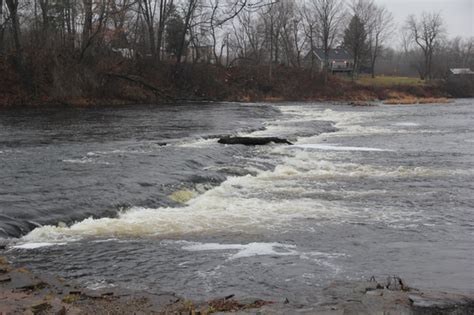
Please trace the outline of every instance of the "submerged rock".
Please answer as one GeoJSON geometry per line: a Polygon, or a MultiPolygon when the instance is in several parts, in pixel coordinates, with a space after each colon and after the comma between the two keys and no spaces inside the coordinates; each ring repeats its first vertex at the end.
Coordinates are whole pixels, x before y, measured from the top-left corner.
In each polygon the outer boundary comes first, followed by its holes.
{"type": "Polygon", "coordinates": [[[284,144],[293,145],[291,142],[286,139],[275,137],[224,137],[219,139],[218,143],[223,144],[234,145],[238,145],[238,144],[242,145],[253,146],[263,145],[267,145],[271,143],[280,144],[284,144]]]}

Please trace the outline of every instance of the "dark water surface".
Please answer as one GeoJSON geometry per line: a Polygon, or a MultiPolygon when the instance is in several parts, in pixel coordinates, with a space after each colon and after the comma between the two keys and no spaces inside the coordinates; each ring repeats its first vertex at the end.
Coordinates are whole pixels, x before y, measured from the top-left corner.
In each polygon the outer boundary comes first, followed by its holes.
{"type": "Polygon", "coordinates": [[[185,144],[193,144],[196,140],[220,135],[254,130],[261,127],[263,121],[277,114],[277,110],[269,106],[250,107],[228,104],[193,104],[177,106],[137,106],[90,109],[73,109],[59,108],[0,111],[0,236],[21,236],[39,224],[55,224],[59,221],[70,223],[90,216],[99,217],[116,214],[118,209],[133,206],[157,207],[169,204],[166,196],[180,187],[199,182],[206,184],[222,181],[225,177],[201,168],[215,162],[230,163],[235,152],[233,148],[224,149],[217,152],[205,148],[198,150],[185,144]]]}
{"type": "Polygon", "coordinates": [[[286,298],[306,304],[317,303],[320,288],[337,279],[357,279],[374,275],[398,274],[415,287],[474,292],[474,105],[472,100],[459,100],[452,104],[442,105],[354,107],[322,104],[190,104],[179,106],[136,106],[93,109],[30,109],[0,112],[0,235],[11,240],[6,253],[13,262],[40,271],[76,279],[94,288],[115,285],[144,290],[169,290],[189,298],[204,299],[231,294],[241,297],[286,298]],[[290,138],[296,146],[243,147],[218,145],[216,138],[221,135],[250,133],[255,136],[280,136],[290,138]]]}

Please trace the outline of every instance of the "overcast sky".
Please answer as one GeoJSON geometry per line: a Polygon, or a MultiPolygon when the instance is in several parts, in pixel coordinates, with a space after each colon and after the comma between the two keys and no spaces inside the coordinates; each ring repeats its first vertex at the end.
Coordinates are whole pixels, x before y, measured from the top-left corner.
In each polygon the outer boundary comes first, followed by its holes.
{"type": "Polygon", "coordinates": [[[424,11],[431,12],[440,12],[445,22],[447,32],[449,37],[461,36],[466,37],[474,36],[474,0],[373,0],[377,3],[385,6],[393,15],[398,26],[403,25],[408,15],[412,14],[419,15],[424,11]]]}

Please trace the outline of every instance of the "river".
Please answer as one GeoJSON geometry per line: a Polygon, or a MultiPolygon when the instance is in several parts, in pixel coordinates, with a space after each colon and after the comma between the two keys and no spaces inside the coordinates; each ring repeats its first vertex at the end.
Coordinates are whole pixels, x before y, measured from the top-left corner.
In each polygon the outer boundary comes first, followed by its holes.
{"type": "Polygon", "coordinates": [[[14,264],[76,280],[92,288],[120,286],[136,290],[171,291],[190,299],[207,299],[234,294],[239,298],[254,297],[279,301],[286,298],[304,305],[316,304],[322,288],[335,280],[361,279],[372,276],[399,275],[413,287],[474,293],[474,101],[460,99],[450,104],[436,105],[355,107],[320,103],[237,104],[233,103],[202,103],[162,106],[145,105],[91,108],[30,108],[0,111],[0,236],[7,245],[3,252],[14,264]],[[216,139],[223,135],[278,136],[287,138],[295,144],[252,147],[219,145],[216,139]]]}

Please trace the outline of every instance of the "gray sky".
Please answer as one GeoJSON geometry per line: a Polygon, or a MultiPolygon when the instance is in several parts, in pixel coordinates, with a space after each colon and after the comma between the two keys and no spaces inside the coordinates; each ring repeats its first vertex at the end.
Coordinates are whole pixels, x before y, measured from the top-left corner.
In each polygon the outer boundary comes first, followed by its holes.
{"type": "Polygon", "coordinates": [[[373,0],[377,3],[385,6],[393,15],[398,26],[401,26],[405,21],[408,15],[412,14],[419,15],[424,11],[431,12],[440,12],[445,22],[446,29],[449,37],[461,36],[466,37],[474,37],[474,0],[373,0]]]}

